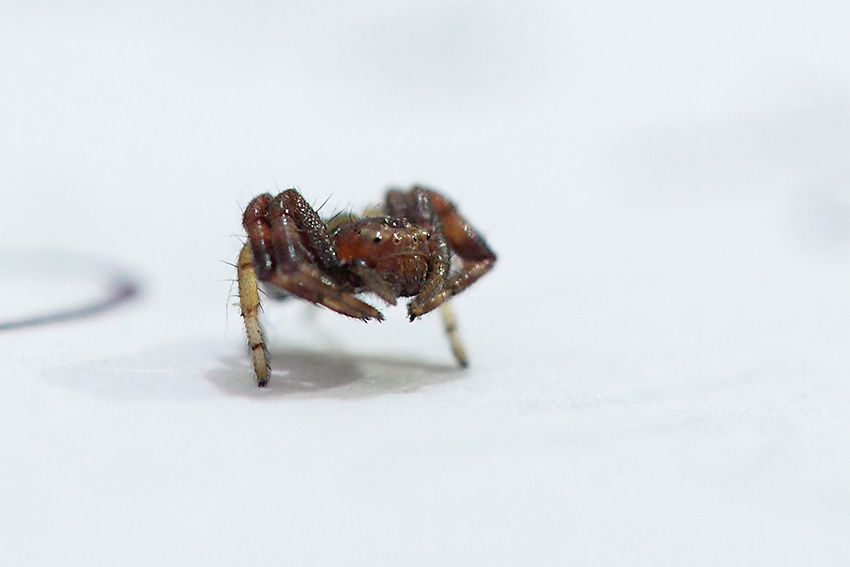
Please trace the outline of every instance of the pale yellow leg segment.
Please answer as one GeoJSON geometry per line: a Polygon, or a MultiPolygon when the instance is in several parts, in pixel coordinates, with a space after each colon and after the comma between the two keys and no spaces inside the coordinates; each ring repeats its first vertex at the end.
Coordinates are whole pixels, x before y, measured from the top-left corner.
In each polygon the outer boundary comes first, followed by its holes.
{"type": "Polygon", "coordinates": [[[457,331],[457,326],[454,312],[449,302],[443,302],[440,307],[444,328],[450,344],[453,353],[460,366],[465,368],[469,366],[469,361],[463,344],[457,331]]]}
{"type": "Polygon", "coordinates": [[[252,252],[249,245],[245,244],[240,253],[237,265],[237,275],[240,306],[245,326],[249,346],[251,350],[254,370],[258,386],[265,387],[268,383],[270,370],[269,361],[269,355],[265,345],[265,338],[259,322],[259,315],[260,303],[257,279],[253,264],[252,252]]]}

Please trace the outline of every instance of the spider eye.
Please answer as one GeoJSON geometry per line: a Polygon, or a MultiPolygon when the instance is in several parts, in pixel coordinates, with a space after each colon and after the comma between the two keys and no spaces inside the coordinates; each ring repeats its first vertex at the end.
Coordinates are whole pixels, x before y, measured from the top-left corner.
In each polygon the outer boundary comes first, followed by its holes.
{"type": "Polygon", "coordinates": [[[374,237],[373,242],[376,243],[380,243],[382,239],[380,234],[378,234],[374,237]]]}
{"type": "Polygon", "coordinates": [[[426,240],[430,240],[431,238],[431,233],[427,233],[426,236],[426,240]]]}

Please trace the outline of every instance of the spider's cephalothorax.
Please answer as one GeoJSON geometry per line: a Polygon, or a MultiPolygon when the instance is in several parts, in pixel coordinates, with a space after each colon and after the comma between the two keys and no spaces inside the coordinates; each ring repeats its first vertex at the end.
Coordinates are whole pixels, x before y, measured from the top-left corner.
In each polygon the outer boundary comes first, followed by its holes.
{"type": "Polygon", "coordinates": [[[248,239],[240,254],[238,265],[239,296],[258,384],[266,386],[269,376],[269,359],[258,317],[259,303],[258,280],[275,291],[275,295],[286,293],[329,308],[344,315],[363,320],[384,319],[379,311],[355,296],[370,291],[394,306],[398,297],[412,297],[407,306],[410,321],[440,306],[454,354],[462,366],[469,365],[446,300],[465,289],[490,269],[497,259],[484,240],[460,215],[454,205],[436,191],[415,186],[407,191],[389,190],[379,216],[358,219],[337,217],[326,224],[295,189],[288,189],[275,196],[264,194],[253,199],[244,213],[243,223],[248,239]]]}

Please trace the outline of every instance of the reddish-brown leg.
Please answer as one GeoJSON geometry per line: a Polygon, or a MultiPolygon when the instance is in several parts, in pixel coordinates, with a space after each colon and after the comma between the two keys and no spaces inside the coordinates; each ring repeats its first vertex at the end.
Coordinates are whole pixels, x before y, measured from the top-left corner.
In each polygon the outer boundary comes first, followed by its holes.
{"type": "MultiPolygon", "coordinates": [[[[407,192],[393,191],[387,192],[386,207],[389,214],[405,217],[411,222],[425,226],[429,226],[438,237],[434,243],[435,247],[446,246],[461,262],[461,269],[447,278],[448,264],[447,258],[444,266],[435,265],[430,279],[419,294],[408,305],[409,317],[413,319],[431,311],[453,296],[463,291],[491,269],[496,260],[496,256],[479,233],[462,217],[453,203],[435,191],[420,187],[415,187],[407,192]]],[[[437,264],[442,263],[443,253],[436,254],[437,264]]]]}
{"type": "Polygon", "coordinates": [[[364,320],[374,319],[383,320],[382,314],[373,307],[361,301],[345,289],[345,283],[341,278],[340,264],[323,223],[318,215],[295,189],[289,189],[274,197],[267,194],[256,197],[248,206],[243,217],[243,223],[251,248],[254,266],[258,279],[308,301],[325,306],[343,315],[364,320]]]}

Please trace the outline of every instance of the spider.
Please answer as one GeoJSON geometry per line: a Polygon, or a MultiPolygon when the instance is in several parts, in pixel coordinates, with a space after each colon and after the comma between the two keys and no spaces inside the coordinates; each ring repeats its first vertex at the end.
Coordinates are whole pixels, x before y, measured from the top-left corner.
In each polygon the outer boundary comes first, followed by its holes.
{"type": "Polygon", "coordinates": [[[447,198],[432,189],[416,186],[406,191],[391,189],[386,193],[383,207],[370,211],[364,219],[349,214],[336,216],[325,223],[296,189],[287,189],[275,196],[264,194],[254,197],[243,214],[243,225],[248,236],[237,261],[238,292],[257,383],[261,388],[269,383],[270,358],[258,317],[259,307],[258,279],[271,297],[282,298],[291,295],[362,321],[383,320],[382,312],[357,298],[357,294],[372,293],[394,306],[398,297],[412,297],[407,306],[408,317],[412,321],[441,306],[445,328],[454,356],[462,367],[468,366],[468,359],[457,332],[453,314],[448,305],[449,298],[463,291],[491,269],[497,259],[481,235],[471,227],[447,198]]]}

